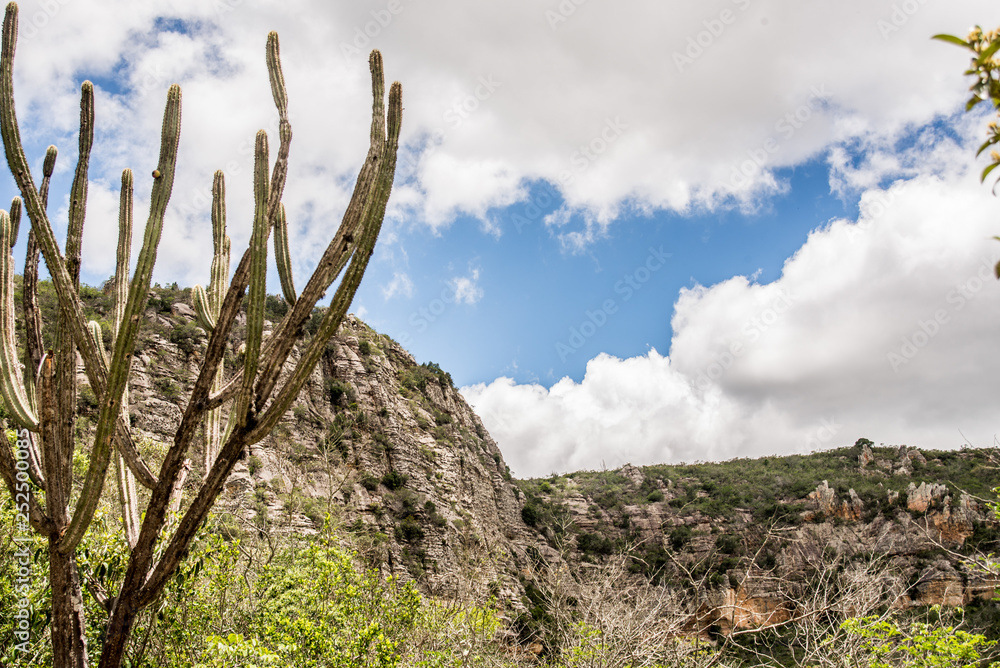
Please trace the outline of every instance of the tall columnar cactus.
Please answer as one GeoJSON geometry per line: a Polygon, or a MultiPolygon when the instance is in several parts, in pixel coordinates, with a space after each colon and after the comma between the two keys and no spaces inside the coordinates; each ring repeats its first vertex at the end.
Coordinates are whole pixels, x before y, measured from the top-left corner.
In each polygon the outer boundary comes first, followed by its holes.
{"type": "MultiPolygon", "coordinates": [[[[6,158],[31,225],[25,269],[26,367],[23,373],[14,337],[12,248],[16,240],[16,223],[0,210],[0,394],[18,426],[29,433],[28,507],[31,526],[49,541],[53,661],[56,666],[86,666],[86,623],[74,552],[95,515],[112,458],[117,465],[131,557],[119,592],[91,591],[108,613],[100,666],[119,668],[138,613],[160,596],[245,448],[265,437],[291,405],[345,315],[371,257],[393,183],[402,111],[401,85],[392,84],[386,105],[381,54],[373,50],[369,61],[373,94],[370,146],[340,226],[299,296],[292,277],[283,194],[292,135],[276,33],[269,34],[265,54],[273,99],[279,114],[279,145],[274,165],[270,165],[267,135],[261,130],[255,142],[254,189],[255,210],[252,241],[229,278],[229,241],[225,233],[224,184],[221,172],[214,177],[212,221],[215,250],[209,290],[195,289],[196,312],[209,337],[197,378],[171,443],[155,476],[135,447],[127,409],[131,363],[174,179],[180,131],[181,91],[175,84],[168,92],[144,238],[131,280],[127,276],[131,228],[132,173],[123,174],[118,262],[115,275],[112,350],[104,351],[101,328],[85,322],[78,287],[88,168],[94,113],[93,87],[86,81],[81,88],[80,155],[71,193],[69,230],[64,253],[56,240],[46,209],[49,180],[57,153],[51,146],[46,156],[41,187],[37,189],[20,138],[13,95],[13,69],[18,11],[14,2],[5,11],[0,59],[0,127],[6,158]],[[81,488],[73,490],[72,457],[75,445],[69,419],[76,407],[76,355],[100,404],[95,436],[89,447],[89,463],[81,488]],[[52,355],[42,355],[37,314],[37,252],[45,259],[59,302],[58,345],[52,355]],[[264,334],[268,238],[273,229],[277,269],[289,310],[268,338],[264,334]],[[241,368],[225,384],[222,363],[236,316],[244,305],[247,313],[246,351],[241,368]],[[314,308],[342,271],[343,275],[320,326],[286,374],[281,373],[314,308]],[[179,491],[191,462],[186,458],[198,433],[207,435],[204,479],[188,490],[190,501],[182,508],[179,491]],[[135,507],[135,482],[150,488],[150,498],[139,522],[135,507]],[[183,515],[170,534],[165,531],[168,512],[179,509],[183,515]],[[220,409],[230,403],[227,430],[220,436],[220,409]]],[[[12,494],[23,485],[10,447],[0,447],[0,473],[12,494]]]]}

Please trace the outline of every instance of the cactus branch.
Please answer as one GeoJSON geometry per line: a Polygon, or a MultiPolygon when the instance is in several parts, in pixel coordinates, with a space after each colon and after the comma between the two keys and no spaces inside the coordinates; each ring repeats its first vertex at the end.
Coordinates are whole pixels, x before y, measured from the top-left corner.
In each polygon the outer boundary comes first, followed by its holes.
{"type": "Polygon", "coordinates": [[[192,299],[199,326],[201,326],[209,335],[213,330],[215,326],[214,316],[210,304],[209,298],[203,286],[196,284],[192,289],[192,299]]]}
{"type": "Polygon", "coordinates": [[[166,207],[170,197],[175,171],[180,130],[181,106],[181,88],[175,84],[169,89],[162,127],[160,156],[157,168],[161,175],[154,180],[150,201],[150,212],[145,231],[144,243],[139,255],[120,329],[117,336],[110,366],[107,387],[103,394],[90,465],[71,523],[62,541],[66,549],[75,548],[89,525],[98,504],[110,458],[112,437],[121,411],[121,401],[130,370],[135,341],[148,294],[166,207]]]}
{"type": "Polygon", "coordinates": [[[11,222],[11,226],[12,230],[11,235],[12,249],[18,237],[21,217],[21,211],[22,207],[20,198],[16,196],[12,200],[9,214],[11,222]]]}
{"type": "Polygon", "coordinates": [[[266,296],[267,249],[268,226],[267,211],[269,189],[268,176],[268,145],[266,133],[262,130],[257,133],[255,149],[254,191],[255,195],[255,213],[253,234],[251,240],[251,269],[247,307],[247,330],[242,387],[232,411],[227,429],[227,437],[234,426],[244,427],[257,407],[251,403],[253,396],[253,386],[259,362],[263,331],[264,311],[266,296]]]}
{"type": "MultiPolygon", "coordinates": [[[[29,228],[22,285],[23,295],[22,305],[25,322],[25,362],[27,368],[37,371],[41,362],[43,352],[41,314],[37,304],[39,257],[40,250],[33,230],[29,228]]],[[[48,192],[57,154],[56,146],[48,146],[43,165],[43,178],[40,190],[40,196],[43,208],[47,207],[48,192]]],[[[34,377],[29,375],[30,380],[26,379],[26,385],[33,394],[34,390],[34,377]]]]}
{"type": "MultiPolygon", "coordinates": [[[[226,233],[225,180],[222,171],[216,171],[213,180],[213,194],[212,213],[214,253],[211,268],[211,275],[208,295],[199,285],[194,292],[194,298],[199,319],[210,325],[205,331],[212,331],[228,286],[228,278],[230,258],[230,240],[226,233]]],[[[203,433],[203,468],[206,473],[210,470],[218,454],[221,443],[221,429],[222,415],[221,408],[216,407],[206,411],[203,433]]],[[[212,385],[212,391],[218,392],[224,384],[224,366],[220,363],[212,385]]],[[[182,469],[181,476],[186,475],[186,469],[182,469]]]]}
{"type": "Polygon", "coordinates": [[[293,306],[297,298],[295,290],[289,250],[287,222],[285,207],[281,204],[275,221],[274,242],[275,259],[284,298],[289,306],[293,306]]]}
{"type": "Polygon", "coordinates": [[[273,429],[299,393],[325,349],[327,341],[335,334],[356,292],[371,256],[377,236],[381,228],[387,203],[393,184],[402,110],[401,85],[396,81],[390,89],[388,117],[388,137],[374,188],[367,199],[362,222],[362,237],[354,254],[351,263],[326,312],[318,330],[291,375],[247,438],[249,443],[257,442],[273,429]]]}
{"type": "MultiPolygon", "coordinates": [[[[64,468],[59,476],[71,476],[77,401],[77,353],[73,332],[72,315],[63,311],[59,315],[57,322],[54,364],[55,379],[54,383],[55,413],[61,418],[55,422],[56,437],[42,440],[46,443],[46,459],[50,458],[49,453],[56,449],[61,450],[55,458],[64,468]]],[[[92,83],[86,80],[81,86],[79,144],[78,159],[70,194],[69,213],[64,259],[74,293],[79,292],[83,226],[85,218],[90,152],[93,142],[94,108],[94,91],[92,83]]],[[[50,507],[50,515],[61,525],[60,516],[54,515],[50,507]]]]}
{"type": "MultiPolygon", "coordinates": [[[[116,267],[113,286],[114,300],[112,318],[112,338],[116,339],[124,319],[129,289],[129,275],[133,220],[133,204],[134,178],[131,170],[127,169],[122,172],[119,213],[119,234],[116,255],[116,267]]],[[[118,451],[114,457],[116,479],[126,539],[131,548],[137,543],[140,520],[135,477],[129,469],[122,455],[121,439],[116,433],[115,440],[118,451]]],[[[123,392],[120,419],[129,425],[129,392],[127,384],[123,392]]]]}
{"type": "Polygon", "coordinates": [[[272,339],[276,342],[267,353],[261,368],[257,391],[258,404],[262,403],[260,398],[269,394],[277,381],[282,367],[290,354],[295,338],[286,333],[297,332],[311,315],[312,310],[345,265],[356,246],[365,206],[374,186],[386,145],[385,124],[384,75],[381,53],[373,49],[369,61],[371,76],[373,101],[369,151],[359,173],[353,193],[339,228],[319,261],[316,269],[289,312],[275,330],[272,339]]]}
{"type": "Polygon", "coordinates": [[[32,405],[24,385],[20,361],[18,357],[15,338],[14,307],[14,266],[12,254],[13,241],[11,220],[7,212],[0,210],[0,392],[9,411],[18,425],[31,431],[38,431],[38,422],[37,407],[32,405]]]}

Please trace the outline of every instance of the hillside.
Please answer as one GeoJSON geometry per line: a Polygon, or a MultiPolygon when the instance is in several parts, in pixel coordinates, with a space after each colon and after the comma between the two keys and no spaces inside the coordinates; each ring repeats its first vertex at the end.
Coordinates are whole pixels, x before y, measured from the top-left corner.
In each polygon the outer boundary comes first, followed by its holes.
{"type": "MultiPolygon", "coordinates": [[[[328,521],[353,547],[361,563],[443,599],[497,604],[512,642],[532,656],[552,656],[562,641],[557,631],[566,618],[586,618],[577,594],[566,594],[566,573],[575,588],[617,577],[608,600],[668,589],[676,594],[669,608],[656,608],[658,617],[674,615],[673,634],[716,642],[762,626],[780,626],[798,618],[806,593],[824,576],[853,570],[875,580],[890,572],[899,591],[886,586],[882,595],[893,608],[921,610],[936,604],[969,606],[968,622],[1000,636],[991,602],[998,583],[967,567],[964,558],[996,549],[999,533],[989,503],[1000,478],[989,450],[921,451],[903,446],[876,446],[863,438],[852,446],[812,454],[684,465],[627,466],[615,471],[579,472],[530,480],[512,480],[502,453],[441,367],[419,363],[393,340],[350,316],[327,350],[308,385],[272,435],[252,447],[230,477],[211,530],[227,540],[252,536],[299,537],[320,532],[328,521]]],[[[188,291],[173,287],[153,290],[136,354],[130,413],[148,451],[155,453],[174,430],[206,339],[196,325],[188,291]]],[[[110,311],[105,294],[89,288],[83,290],[90,316],[103,322],[110,311]]],[[[91,429],[96,402],[82,375],[80,435],[91,429]]],[[[276,297],[268,302],[268,319],[275,323],[283,314],[284,303],[276,297]]],[[[50,285],[43,284],[40,297],[46,317],[54,311],[50,285]]],[[[199,453],[192,453],[192,481],[203,476],[199,453]]]]}

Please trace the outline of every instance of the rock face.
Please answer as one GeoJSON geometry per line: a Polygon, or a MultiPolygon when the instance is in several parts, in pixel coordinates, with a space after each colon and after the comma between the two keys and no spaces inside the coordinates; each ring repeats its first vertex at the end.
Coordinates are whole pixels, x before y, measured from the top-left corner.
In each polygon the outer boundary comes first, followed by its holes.
{"type": "Polygon", "coordinates": [[[815,511],[806,511],[805,520],[810,521],[822,516],[835,517],[846,520],[860,520],[864,509],[864,504],[853,488],[848,490],[848,498],[841,501],[834,490],[830,488],[828,483],[825,479],[807,498],[817,507],[815,511]]]}
{"type": "MultiPolygon", "coordinates": [[[[248,521],[265,519],[275,531],[316,532],[327,513],[359,537],[363,559],[404,580],[416,579],[427,592],[442,595],[472,594],[484,598],[490,594],[517,601],[522,594],[515,575],[525,547],[536,539],[522,521],[517,493],[498,447],[443,372],[434,367],[420,365],[390,338],[378,335],[353,316],[348,317],[299,397],[273,433],[249,449],[248,457],[235,467],[217,510],[242,514],[248,521]]],[[[200,348],[185,350],[157,331],[170,332],[193,321],[194,312],[184,304],[174,304],[169,316],[149,311],[146,318],[161,325],[149,334],[144,349],[136,358],[131,395],[132,424],[151,442],[168,443],[181,417],[182,403],[194,382],[200,348]]],[[[193,452],[192,482],[202,478],[201,453],[193,452]]]]}

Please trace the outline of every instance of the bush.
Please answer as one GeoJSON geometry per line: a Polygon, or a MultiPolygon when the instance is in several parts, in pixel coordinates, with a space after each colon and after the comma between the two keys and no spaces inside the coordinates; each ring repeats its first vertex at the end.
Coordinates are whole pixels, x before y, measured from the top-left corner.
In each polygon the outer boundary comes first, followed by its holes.
{"type": "Polygon", "coordinates": [[[528,504],[521,508],[521,513],[522,521],[527,525],[533,527],[537,526],[540,516],[538,509],[533,505],[528,504]]]}
{"type": "Polygon", "coordinates": [[[610,555],[614,550],[614,543],[609,539],[597,533],[583,533],[578,535],[576,540],[578,549],[587,555],[610,555]]]}
{"type": "Polygon", "coordinates": [[[267,295],[265,299],[265,318],[272,322],[278,322],[288,313],[288,305],[282,296],[276,295],[267,295]]]}
{"type": "Polygon", "coordinates": [[[329,378],[325,380],[324,387],[328,398],[332,406],[341,406],[352,401],[356,398],[356,394],[351,384],[337,379],[329,378]]]}
{"type": "Polygon", "coordinates": [[[381,483],[388,489],[392,491],[398,490],[404,486],[409,477],[394,470],[391,470],[382,476],[381,483]]]}
{"type": "Polygon", "coordinates": [[[247,462],[249,473],[252,476],[261,469],[263,464],[261,459],[255,455],[249,457],[247,462]]]}
{"type": "Polygon", "coordinates": [[[204,334],[202,330],[192,320],[188,322],[176,324],[172,329],[169,335],[169,340],[176,345],[187,355],[193,353],[198,346],[204,334]]]}
{"type": "Polygon", "coordinates": [[[396,528],[396,535],[397,539],[411,543],[418,541],[424,537],[424,532],[421,526],[411,517],[406,517],[396,528]]]}

